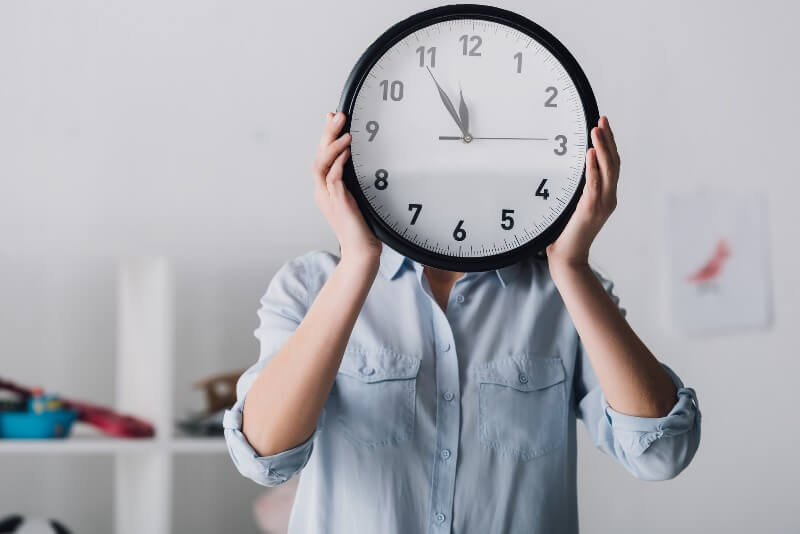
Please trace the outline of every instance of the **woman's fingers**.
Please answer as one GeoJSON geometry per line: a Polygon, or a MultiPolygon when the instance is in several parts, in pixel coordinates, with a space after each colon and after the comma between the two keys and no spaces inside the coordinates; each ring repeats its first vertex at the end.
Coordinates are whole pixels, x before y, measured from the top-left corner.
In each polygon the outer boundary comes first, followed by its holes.
{"type": "Polygon", "coordinates": [[[601,177],[604,181],[603,185],[606,186],[605,181],[608,180],[610,186],[612,173],[615,165],[610,153],[608,143],[604,135],[599,127],[593,128],[591,133],[594,146],[596,150],[597,158],[601,172],[601,177]]]}
{"type": "Polygon", "coordinates": [[[323,175],[327,175],[328,171],[336,158],[349,144],[352,138],[350,133],[346,133],[325,147],[320,149],[317,160],[317,164],[320,171],[323,175]]]}
{"type": "Polygon", "coordinates": [[[326,182],[329,192],[336,198],[343,196],[342,193],[343,189],[342,184],[343,168],[346,161],[350,154],[350,150],[346,148],[335,159],[327,175],[326,182]]]}
{"type": "Polygon", "coordinates": [[[587,151],[586,166],[586,182],[584,192],[587,196],[587,201],[593,206],[596,204],[599,198],[601,189],[600,176],[600,170],[598,164],[597,151],[595,148],[591,148],[587,151]]]}
{"type": "Polygon", "coordinates": [[[335,140],[344,125],[344,113],[340,112],[327,114],[327,121],[323,129],[323,132],[320,141],[320,148],[327,146],[335,140]]]}

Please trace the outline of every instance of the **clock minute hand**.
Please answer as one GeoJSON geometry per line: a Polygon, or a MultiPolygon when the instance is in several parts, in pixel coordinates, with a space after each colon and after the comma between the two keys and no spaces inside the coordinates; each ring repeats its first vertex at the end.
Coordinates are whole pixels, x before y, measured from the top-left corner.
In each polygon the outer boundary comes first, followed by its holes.
{"type": "MultiPolygon", "coordinates": [[[[524,140],[545,141],[549,140],[548,138],[528,137],[472,137],[472,139],[477,140],[524,140]]],[[[439,136],[438,139],[441,140],[462,140],[462,137],[454,136],[439,136]]]]}
{"type": "Polygon", "coordinates": [[[453,105],[451,101],[447,95],[440,86],[436,80],[429,67],[426,67],[437,88],[440,97],[445,107],[459,128],[465,136],[468,135],[465,130],[453,105]]]}

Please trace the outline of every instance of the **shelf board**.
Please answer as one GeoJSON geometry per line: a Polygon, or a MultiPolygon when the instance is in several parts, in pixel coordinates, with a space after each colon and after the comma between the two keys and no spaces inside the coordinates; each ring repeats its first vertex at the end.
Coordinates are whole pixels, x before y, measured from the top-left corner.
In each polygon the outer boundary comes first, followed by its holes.
{"type": "Polygon", "coordinates": [[[154,438],[138,439],[126,439],[101,436],[77,436],[64,439],[0,439],[0,455],[59,454],[117,454],[165,452],[173,454],[196,454],[219,453],[227,452],[227,447],[223,438],[175,437],[167,440],[154,438]]]}

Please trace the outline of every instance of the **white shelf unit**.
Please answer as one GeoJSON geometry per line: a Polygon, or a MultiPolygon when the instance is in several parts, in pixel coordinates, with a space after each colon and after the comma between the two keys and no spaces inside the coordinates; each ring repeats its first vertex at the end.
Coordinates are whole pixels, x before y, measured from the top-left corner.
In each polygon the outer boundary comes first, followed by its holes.
{"type": "Polygon", "coordinates": [[[137,258],[122,261],[119,266],[117,314],[116,409],[150,421],[155,425],[156,437],[146,439],[120,439],[107,437],[78,425],[72,436],[62,440],[0,440],[0,455],[112,455],[114,459],[114,534],[168,534],[171,530],[173,459],[175,455],[227,453],[223,438],[199,438],[176,435],[173,422],[174,302],[174,284],[169,262],[164,258],[137,258]]]}

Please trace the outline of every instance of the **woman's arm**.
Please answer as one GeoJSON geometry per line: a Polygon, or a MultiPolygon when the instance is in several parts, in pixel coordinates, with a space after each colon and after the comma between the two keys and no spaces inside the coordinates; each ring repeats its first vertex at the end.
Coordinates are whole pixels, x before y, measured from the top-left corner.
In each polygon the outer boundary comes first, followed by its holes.
{"type": "Polygon", "coordinates": [[[582,342],[609,405],[618,412],[638,417],[661,417],[666,415],[676,403],[677,388],[669,375],[628,324],[589,266],[588,256],[591,243],[616,206],[616,193],[620,162],[614,138],[607,117],[602,117],[591,133],[594,147],[587,151],[586,166],[586,184],[576,210],[559,238],[547,248],[549,269],[582,342]]]}
{"type": "Polygon", "coordinates": [[[382,245],[367,227],[354,200],[342,183],[343,165],[349,155],[350,134],[336,138],[344,123],[344,113],[329,114],[313,169],[315,201],[334,231],[341,246],[341,260],[296,329],[277,353],[262,370],[250,388],[244,404],[242,430],[253,449],[262,456],[269,456],[289,449],[307,440],[314,430],[337,373],[343,353],[360,310],[377,273],[382,245]]]}

